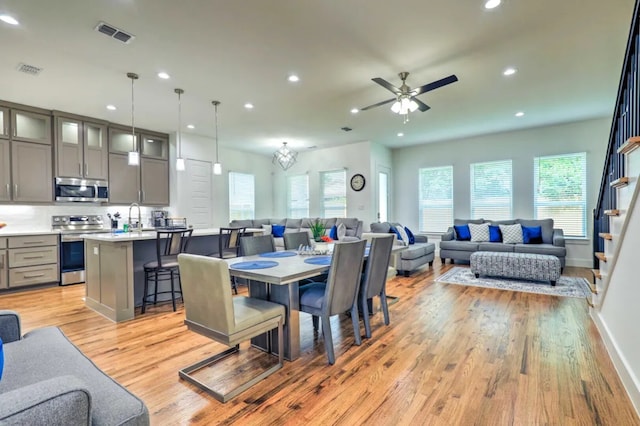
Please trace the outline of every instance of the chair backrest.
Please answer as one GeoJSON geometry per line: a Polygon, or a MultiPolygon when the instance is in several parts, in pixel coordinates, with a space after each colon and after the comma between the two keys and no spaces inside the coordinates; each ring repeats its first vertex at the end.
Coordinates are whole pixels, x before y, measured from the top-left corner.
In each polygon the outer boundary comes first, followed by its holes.
{"type": "Polygon", "coordinates": [[[394,234],[386,234],[383,236],[372,238],[372,240],[364,276],[362,293],[363,291],[368,298],[379,295],[385,285],[394,241],[394,234]]]}
{"type": "Polygon", "coordinates": [[[179,254],[178,258],[186,320],[223,334],[229,334],[233,332],[235,326],[233,302],[231,291],[230,277],[227,263],[224,260],[206,256],[187,254],[179,254]]]}
{"type": "Polygon", "coordinates": [[[283,235],[284,243],[285,250],[292,250],[299,249],[300,245],[307,246],[311,245],[309,233],[305,231],[306,232],[296,232],[286,233],[283,235]]]}
{"type": "Polygon", "coordinates": [[[366,243],[365,239],[359,241],[339,243],[335,244],[325,292],[323,311],[329,315],[334,315],[348,311],[356,300],[358,294],[366,243]]]}
{"type": "Polygon", "coordinates": [[[223,258],[224,250],[236,250],[236,254],[238,254],[239,244],[240,238],[243,237],[247,227],[224,227],[220,228],[219,243],[219,256],[223,258]]]}
{"type": "Polygon", "coordinates": [[[240,238],[240,256],[247,256],[276,251],[275,244],[274,240],[272,235],[262,235],[260,236],[252,236],[244,237],[240,238]]]}
{"type": "Polygon", "coordinates": [[[158,265],[161,266],[163,256],[173,256],[187,251],[190,239],[194,229],[184,229],[182,230],[158,230],[156,234],[156,250],[158,265]]]}

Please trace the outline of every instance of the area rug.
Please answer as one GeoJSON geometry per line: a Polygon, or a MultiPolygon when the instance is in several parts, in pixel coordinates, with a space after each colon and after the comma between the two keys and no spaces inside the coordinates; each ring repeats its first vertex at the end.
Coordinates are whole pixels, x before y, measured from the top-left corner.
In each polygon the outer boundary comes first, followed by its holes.
{"type": "Polygon", "coordinates": [[[453,267],[452,269],[443,274],[434,281],[440,283],[464,285],[514,291],[542,294],[565,297],[585,298],[589,293],[588,283],[586,279],[579,277],[561,276],[554,287],[547,282],[522,280],[481,276],[477,279],[469,268],[459,267],[453,267]]]}

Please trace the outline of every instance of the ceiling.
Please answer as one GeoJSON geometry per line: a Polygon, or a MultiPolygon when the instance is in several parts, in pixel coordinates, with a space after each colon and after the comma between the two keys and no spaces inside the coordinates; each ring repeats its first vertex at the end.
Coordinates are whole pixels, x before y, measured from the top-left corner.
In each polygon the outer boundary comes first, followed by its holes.
{"type": "Polygon", "coordinates": [[[178,127],[177,87],[185,90],[182,100],[183,134],[189,132],[214,137],[213,99],[219,100],[219,136],[220,146],[268,154],[284,141],[299,151],[370,140],[392,148],[436,141],[612,115],[634,0],[504,0],[497,9],[484,10],[484,0],[268,0],[182,0],[0,0],[0,13],[9,13],[20,21],[19,27],[0,22],[2,45],[0,99],[131,124],[131,83],[125,73],[134,72],[141,76],[135,83],[135,126],[171,133],[178,127]],[[407,124],[386,105],[353,115],[350,110],[394,97],[370,78],[381,77],[399,87],[399,71],[411,72],[406,82],[413,88],[456,73],[458,82],[418,96],[433,109],[412,113],[407,124]],[[100,20],[136,35],[132,42],[125,45],[94,30],[100,20]],[[44,68],[38,77],[16,71],[19,62],[44,68]],[[511,65],[519,71],[507,78],[501,72],[511,65]],[[292,72],[300,76],[299,83],[290,83],[287,78],[292,72]],[[156,75],[165,70],[172,78],[163,81],[156,75]],[[253,111],[243,108],[246,101],[255,104],[253,111]],[[107,111],[106,104],[116,105],[117,111],[107,111]],[[344,125],[354,129],[348,133],[341,130],[344,125]],[[520,118],[513,115],[520,110],[526,114],[520,118]]]}

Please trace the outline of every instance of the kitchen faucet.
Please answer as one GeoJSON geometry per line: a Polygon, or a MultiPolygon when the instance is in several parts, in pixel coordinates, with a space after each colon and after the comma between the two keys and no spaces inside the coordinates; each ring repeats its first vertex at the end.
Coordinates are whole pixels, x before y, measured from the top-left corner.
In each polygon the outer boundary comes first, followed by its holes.
{"type": "Polygon", "coordinates": [[[129,208],[128,223],[129,232],[131,232],[132,227],[131,218],[131,208],[136,207],[138,211],[138,221],[136,226],[136,230],[141,233],[142,229],[141,210],[139,204],[135,203],[132,203],[129,208]]]}

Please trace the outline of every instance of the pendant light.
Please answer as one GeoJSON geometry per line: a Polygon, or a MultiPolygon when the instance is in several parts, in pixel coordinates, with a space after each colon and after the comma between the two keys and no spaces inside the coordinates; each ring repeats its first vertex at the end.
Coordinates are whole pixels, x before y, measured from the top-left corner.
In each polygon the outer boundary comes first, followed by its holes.
{"type": "Polygon", "coordinates": [[[133,150],[128,153],[128,165],[138,166],[140,162],[140,156],[136,146],[135,125],[135,114],[134,107],[135,103],[134,92],[134,81],[140,77],[137,74],[129,72],[126,76],[131,79],[131,125],[132,129],[131,131],[133,150]]]}
{"type": "Polygon", "coordinates": [[[218,105],[220,105],[220,101],[213,100],[212,103],[215,109],[215,143],[216,161],[213,166],[213,175],[222,175],[222,166],[219,161],[218,138],[218,105]]]}
{"type": "Polygon", "coordinates": [[[177,148],[176,171],[185,171],[185,162],[181,152],[182,148],[181,133],[181,96],[184,92],[184,89],[177,88],[173,90],[178,96],[178,119],[177,142],[177,148]]]}
{"type": "Polygon", "coordinates": [[[287,147],[287,142],[283,142],[282,146],[278,150],[274,152],[272,163],[274,164],[278,163],[281,167],[285,171],[294,165],[297,159],[297,152],[287,147]]]}

